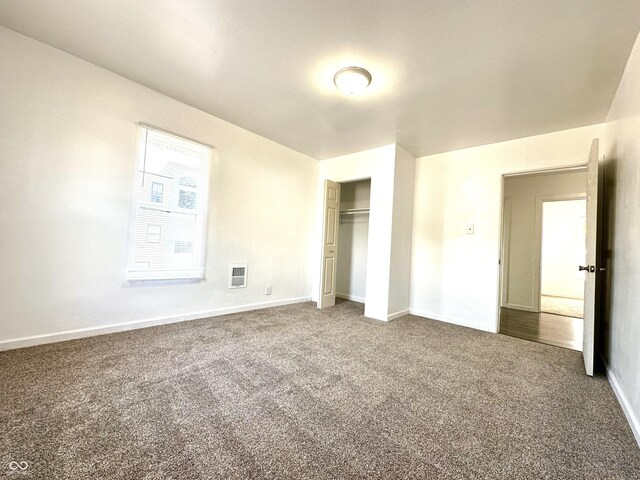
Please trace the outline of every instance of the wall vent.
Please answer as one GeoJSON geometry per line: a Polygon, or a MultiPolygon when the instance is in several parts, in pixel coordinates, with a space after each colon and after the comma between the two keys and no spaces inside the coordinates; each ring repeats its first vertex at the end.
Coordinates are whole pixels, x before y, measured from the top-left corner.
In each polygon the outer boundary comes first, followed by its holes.
{"type": "Polygon", "coordinates": [[[229,288],[245,288],[247,285],[247,264],[232,264],[230,267],[229,284],[229,288]]]}

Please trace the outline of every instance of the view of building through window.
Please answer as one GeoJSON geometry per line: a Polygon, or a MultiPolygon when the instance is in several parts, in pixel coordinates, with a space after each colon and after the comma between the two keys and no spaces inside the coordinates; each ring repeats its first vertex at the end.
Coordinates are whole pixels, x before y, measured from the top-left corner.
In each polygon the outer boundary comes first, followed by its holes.
{"type": "Polygon", "coordinates": [[[204,274],[204,244],[207,208],[207,192],[209,169],[210,147],[147,127],[139,127],[139,150],[134,177],[132,215],[132,228],[129,253],[128,280],[179,279],[203,278],[204,274]]]}

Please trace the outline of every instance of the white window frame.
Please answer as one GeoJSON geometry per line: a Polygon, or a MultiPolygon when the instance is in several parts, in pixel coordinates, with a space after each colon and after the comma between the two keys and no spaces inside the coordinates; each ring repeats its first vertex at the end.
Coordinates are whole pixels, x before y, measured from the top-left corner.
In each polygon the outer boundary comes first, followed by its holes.
{"type": "MultiPolygon", "coordinates": [[[[137,152],[133,177],[129,243],[126,277],[129,282],[160,280],[204,280],[206,253],[206,240],[210,170],[212,147],[144,123],[139,123],[137,129],[137,152]],[[154,202],[144,196],[145,180],[150,186],[153,181],[145,167],[147,160],[147,148],[150,133],[157,143],[166,140],[168,146],[173,145],[176,149],[185,148],[181,152],[192,151],[195,158],[202,157],[202,166],[200,173],[200,183],[196,189],[189,187],[183,187],[190,191],[197,191],[198,197],[195,210],[181,208],[177,205],[168,205],[167,187],[163,185],[163,203],[154,202]],[[136,239],[142,231],[148,231],[141,214],[141,210],[154,210],[164,213],[169,213],[195,215],[195,232],[193,236],[192,265],[186,269],[154,269],[151,263],[141,257],[140,250],[136,250],[136,239]],[[140,267],[148,264],[148,269],[140,267]]],[[[162,234],[166,234],[163,227],[162,234]]],[[[176,198],[179,193],[175,192],[176,198]]]]}

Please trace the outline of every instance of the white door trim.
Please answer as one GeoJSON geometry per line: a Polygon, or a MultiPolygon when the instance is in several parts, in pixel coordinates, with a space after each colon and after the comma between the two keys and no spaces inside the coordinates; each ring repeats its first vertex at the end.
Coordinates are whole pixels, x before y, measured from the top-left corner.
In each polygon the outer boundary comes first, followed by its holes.
{"type": "Polygon", "coordinates": [[[533,292],[534,312],[540,312],[541,288],[541,271],[542,249],[542,234],[543,212],[543,204],[547,202],[581,200],[586,200],[586,193],[576,193],[574,194],[561,194],[536,196],[535,216],[534,225],[534,236],[536,244],[536,252],[534,260],[535,264],[533,286],[532,284],[533,292]]]}

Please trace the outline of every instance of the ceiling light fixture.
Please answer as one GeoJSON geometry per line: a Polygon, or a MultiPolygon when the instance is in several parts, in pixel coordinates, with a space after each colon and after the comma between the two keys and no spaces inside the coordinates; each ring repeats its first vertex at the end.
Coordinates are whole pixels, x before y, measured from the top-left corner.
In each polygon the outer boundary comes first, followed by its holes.
{"type": "Polygon", "coordinates": [[[348,95],[356,95],[361,93],[370,85],[372,78],[370,73],[362,67],[351,66],[342,69],[337,72],[334,77],[334,83],[339,90],[348,95]]]}

